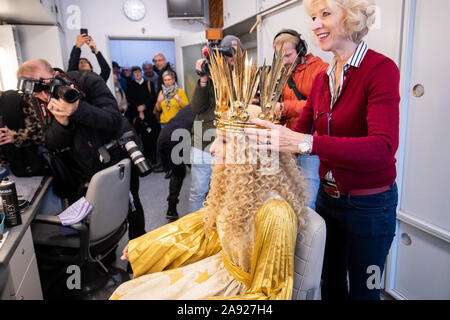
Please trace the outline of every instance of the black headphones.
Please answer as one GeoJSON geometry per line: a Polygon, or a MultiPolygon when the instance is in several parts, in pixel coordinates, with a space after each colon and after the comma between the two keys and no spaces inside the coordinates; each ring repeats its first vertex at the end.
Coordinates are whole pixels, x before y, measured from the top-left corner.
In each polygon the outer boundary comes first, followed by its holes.
{"type": "Polygon", "coordinates": [[[289,34],[299,39],[299,42],[296,47],[296,51],[299,55],[300,57],[305,56],[306,56],[307,52],[307,45],[306,41],[302,39],[301,34],[300,34],[296,31],[292,29],[284,29],[275,35],[274,40],[274,42],[276,38],[282,34],[289,34]]]}

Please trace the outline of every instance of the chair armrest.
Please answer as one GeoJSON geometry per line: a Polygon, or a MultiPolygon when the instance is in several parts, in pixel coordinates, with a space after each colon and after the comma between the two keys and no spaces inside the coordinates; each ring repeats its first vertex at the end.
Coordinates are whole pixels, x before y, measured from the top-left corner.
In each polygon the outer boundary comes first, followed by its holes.
{"type": "MultiPolygon", "coordinates": [[[[48,224],[55,225],[63,226],[61,220],[58,216],[50,215],[37,214],[34,219],[33,222],[48,224]]],[[[86,224],[82,222],[77,222],[79,223],[64,226],[64,227],[68,228],[73,229],[80,232],[86,232],[88,229],[86,224]]]]}
{"type": "Polygon", "coordinates": [[[50,215],[37,214],[33,220],[33,222],[43,223],[47,224],[56,225],[62,225],[61,221],[58,216],[50,215]]]}
{"type": "Polygon", "coordinates": [[[58,216],[47,215],[37,214],[32,222],[36,223],[40,223],[54,225],[62,226],[68,228],[78,231],[80,235],[80,253],[81,261],[89,256],[89,229],[87,224],[82,221],[71,225],[63,226],[61,221],[58,216]]]}

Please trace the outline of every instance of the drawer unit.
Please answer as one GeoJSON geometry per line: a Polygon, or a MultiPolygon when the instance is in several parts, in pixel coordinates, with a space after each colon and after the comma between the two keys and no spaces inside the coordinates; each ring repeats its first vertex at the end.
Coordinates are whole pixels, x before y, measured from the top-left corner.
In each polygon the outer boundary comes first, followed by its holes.
{"type": "Polygon", "coordinates": [[[28,228],[22,240],[19,244],[10,260],[9,265],[10,273],[12,284],[15,289],[19,288],[22,282],[24,276],[27,270],[31,260],[34,254],[34,249],[31,232],[30,228],[28,228]]]}
{"type": "Polygon", "coordinates": [[[398,249],[396,260],[396,274],[394,286],[395,292],[408,299],[415,300],[423,300],[427,299],[440,300],[450,300],[450,245],[447,241],[442,240],[400,221],[398,233],[398,249]]]}

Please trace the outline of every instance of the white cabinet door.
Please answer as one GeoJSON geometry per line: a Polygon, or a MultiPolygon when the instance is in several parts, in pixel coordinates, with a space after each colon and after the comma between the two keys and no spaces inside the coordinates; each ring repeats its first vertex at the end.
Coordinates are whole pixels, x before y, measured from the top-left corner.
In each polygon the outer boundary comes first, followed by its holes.
{"type": "Polygon", "coordinates": [[[405,154],[401,211],[431,226],[435,226],[450,234],[450,201],[448,185],[450,178],[450,171],[449,124],[450,114],[448,90],[450,63],[448,56],[450,44],[441,37],[450,33],[450,22],[446,13],[450,11],[450,2],[446,0],[416,0],[415,21],[412,56],[411,78],[408,96],[402,98],[409,99],[407,119],[406,145],[405,154]],[[424,94],[420,96],[419,91],[424,88],[424,94]]]}
{"type": "Polygon", "coordinates": [[[272,8],[283,3],[290,1],[291,0],[258,0],[258,13],[272,8]]]}
{"type": "Polygon", "coordinates": [[[223,0],[224,25],[224,29],[235,24],[243,21],[257,14],[257,0],[223,0]]]}
{"type": "Polygon", "coordinates": [[[450,174],[449,124],[450,110],[448,106],[448,74],[450,67],[448,56],[450,44],[441,36],[450,33],[450,21],[447,14],[450,10],[450,2],[446,0],[418,0],[407,2],[406,20],[408,24],[405,34],[407,53],[403,54],[402,61],[403,66],[401,74],[403,83],[401,118],[402,123],[400,157],[398,178],[401,192],[398,216],[400,226],[389,263],[388,292],[398,297],[409,299],[449,299],[450,277],[450,201],[448,185],[450,174]]]}
{"type": "Polygon", "coordinates": [[[1,25],[0,30],[0,90],[15,90],[17,87],[17,79],[16,74],[19,66],[21,54],[16,42],[14,26],[8,25],[1,25]]]}

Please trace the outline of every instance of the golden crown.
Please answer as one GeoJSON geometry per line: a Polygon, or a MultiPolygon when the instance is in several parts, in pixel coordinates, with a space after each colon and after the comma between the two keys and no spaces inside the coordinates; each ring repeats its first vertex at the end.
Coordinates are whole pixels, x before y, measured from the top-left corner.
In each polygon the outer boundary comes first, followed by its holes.
{"type": "Polygon", "coordinates": [[[216,102],[215,114],[216,118],[215,123],[218,128],[224,130],[241,131],[246,127],[254,127],[256,126],[248,121],[254,117],[276,123],[280,122],[275,115],[275,107],[294,67],[294,63],[288,67],[284,67],[283,60],[284,56],[280,52],[275,52],[271,66],[267,66],[265,61],[263,67],[258,67],[254,61],[248,58],[248,54],[246,50],[242,50],[238,47],[232,57],[232,65],[228,63],[223,55],[213,50],[210,53],[210,70],[215,92],[216,102]],[[256,115],[254,107],[252,103],[259,88],[260,95],[260,108],[255,108],[258,110],[256,115]]]}

